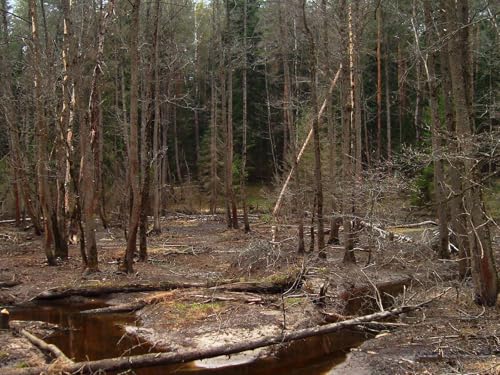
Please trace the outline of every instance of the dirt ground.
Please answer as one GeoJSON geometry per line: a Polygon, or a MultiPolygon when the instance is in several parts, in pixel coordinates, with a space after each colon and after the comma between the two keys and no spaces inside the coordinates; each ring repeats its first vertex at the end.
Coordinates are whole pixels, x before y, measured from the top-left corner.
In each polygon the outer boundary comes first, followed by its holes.
{"type": "MultiPolygon", "coordinates": [[[[109,302],[116,305],[142,300],[147,305],[136,313],[141,327],[127,327],[127,333],[146,339],[157,349],[177,351],[207,348],[215,342],[228,344],[313,326],[400,305],[410,305],[432,300],[426,307],[400,317],[384,325],[364,327],[375,337],[352,349],[345,362],[333,370],[332,374],[424,374],[459,373],[500,374],[500,308],[484,309],[473,304],[471,281],[460,283],[454,278],[457,270],[456,261],[438,261],[432,249],[421,243],[421,232],[407,230],[414,241],[406,243],[381,239],[374,231],[364,230],[357,245],[358,266],[342,266],[342,248],[337,245],[327,247],[327,260],[319,260],[314,252],[300,256],[295,251],[296,229],[292,226],[280,226],[275,245],[270,243],[271,225],[257,216],[252,216],[252,233],[246,234],[238,230],[227,230],[222,217],[178,214],[164,218],[162,234],[149,237],[149,260],[145,263],[136,263],[134,275],[126,275],[117,271],[117,265],[125,247],[122,231],[118,228],[98,232],[100,273],[83,276],[78,246],[71,246],[69,259],[52,268],[46,265],[40,239],[10,224],[0,225],[0,282],[12,281],[20,284],[0,289],[0,307],[27,303],[44,291],[58,287],[76,287],[115,286],[141,283],[176,282],[191,282],[210,283],[210,288],[175,289],[171,291],[114,295],[109,302]],[[252,291],[226,291],[216,285],[246,281],[291,285],[285,294],[259,293],[252,291]],[[321,299],[320,290],[325,292],[321,299]]],[[[25,340],[2,331],[0,339],[8,348],[0,350],[0,367],[37,366],[46,359],[35,349],[27,350],[28,344],[25,340]]],[[[495,242],[496,254],[500,254],[498,236],[495,242]]]]}

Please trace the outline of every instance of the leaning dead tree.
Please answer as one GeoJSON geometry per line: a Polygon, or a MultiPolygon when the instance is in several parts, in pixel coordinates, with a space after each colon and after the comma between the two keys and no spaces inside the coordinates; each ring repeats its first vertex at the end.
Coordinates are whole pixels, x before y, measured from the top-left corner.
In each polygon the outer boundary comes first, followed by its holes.
{"type": "MultiPolygon", "coordinates": [[[[295,170],[300,162],[309,143],[313,136],[313,131],[312,124],[315,119],[311,119],[308,124],[310,129],[306,138],[304,141],[302,146],[295,158],[295,163],[292,165],[279,194],[273,210],[273,216],[277,217],[281,208],[283,201],[283,199],[289,184],[294,174],[295,170]]],[[[341,65],[332,81],[328,92],[317,115],[318,119],[322,117],[325,111],[327,104],[328,100],[330,100],[331,96],[339,78],[342,70],[342,65],[341,65]]]]}

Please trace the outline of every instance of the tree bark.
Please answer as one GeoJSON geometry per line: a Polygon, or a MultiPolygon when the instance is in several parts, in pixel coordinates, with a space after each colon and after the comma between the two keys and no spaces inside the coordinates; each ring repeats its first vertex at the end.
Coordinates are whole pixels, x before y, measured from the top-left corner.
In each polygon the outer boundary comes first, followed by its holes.
{"type": "Polygon", "coordinates": [[[99,196],[99,180],[100,148],[99,143],[102,130],[102,125],[100,117],[100,97],[99,92],[100,80],[102,73],[101,67],[103,63],[104,53],[104,41],[110,17],[112,16],[114,8],[114,0],[108,2],[106,13],[101,7],[98,33],[96,57],[91,84],[91,88],[89,102],[82,133],[83,136],[81,140],[82,150],[81,175],[81,190],[83,198],[83,214],[84,230],[87,265],[86,263],[87,272],[94,272],[98,271],[98,257],[97,253],[95,215],[98,204],[99,196]]]}
{"type": "Polygon", "coordinates": [[[381,0],[378,4],[376,12],[377,26],[377,48],[376,52],[377,68],[377,87],[376,91],[377,113],[377,144],[376,157],[378,162],[382,161],[381,160],[382,130],[382,55],[381,51],[382,37],[382,5],[381,0]]]}
{"type": "Polygon", "coordinates": [[[353,154],[352,145],[352,141],[354,130],[354,107],[355,103],[354,92],[354,54],[352,5],[350,0],[342,0],[341,5],[341,9],[346,9],[347,5],[346,19],[342,29],[342,39],[347,47],[344,57],[344,61],[349,67],[343,77],[344,99],[344,119],[343,130],[342,151],[343,155],[342,160],[342,179],[344,188],[342,200],[343,223],[344,237],[344,252],[343,263],[355,263],[356,261],[353,250],[354,249],[351,218],[349,214],[352,213],[352,199],[350,189],[352,189],[353,183],[354,166],[352,160],[353,154]]]}
{"type": "Polygon", "coordinates": [[[139,75],[139,57],[138,40],[140,24],[140,10],[141,0],[135,0],[132,7],[132,18],[130,36],[130,58],[131,62],[130,73],[131,77],[130,90],[130,110],[129,161],[129,181],[132,192],[132,206],[129,219],[127,245],[123,260],[120,265],[120,270],[129,273],[133,273],[133,259],[136,248],[137,233],[140,218],[141,204],[138,144],[138,91],[139,87],[138,83],[139,75]]]}
{"type": "MultiPolygon", "coordinates": [[[[243,133],[242,138],[242,156],[240,176],[240,185],[243,214],[244,230],[247,234],[250,230],[250,226],[248,216],[246,185],[246,177],[247,169],[246,171],[247,155],[247,135],[248,101],[247,75],[248,65],[247,61],[248,47],[247,43],[248,25],[248,1],[244,0],[243,7],[243,57],[242,85],[243,97],[243,108],[242,129],[243,133]]],[[[268,95],[268,121],[270,121],[269,94],[268,95]]],[[[273,147],[272,134],[270,131],[271,147],[273,147]]],[[[268,94],[267,77],[266,79],[266,91],[268,94]]],[[[273,151],[273,160],[274,158],[274,149],[273,151]]]]}
{"type": "Polygon", "coordinates": [[[160,118],[160,87],[159,44],[159,24],[161,8],[161,4],[160,0],[155,0],[155,10],[154,27],[153,42],[154,86],[153,104],[154,108],[153,142],[152,168],[153,180],[153,217],[154,221],[153,232],[157,234],[161,233],[160,214],[161,191],[160,188],[161,181],[160,174],[160,150],[159,146],[160,118]]]}
{"type": "MultiPolygon", "coordinates": [[[[439,248],[438,252],[441,259],[449,259],[448,224],[444,188],[445,184],[444,177],[444,169],[442,155],[441,139],[442,129],[439,113],[438,92],[438,86],[435,65],[435,51],[430,51],[426,59],[421,55],[426,72],[429,95],[429,104],[431,115],[431,129],[432,147],[434,170],[434,186],[435,202],[437,206],[437,215],[439,222],[439,248]]],[[[424,0],[424,7],[426,30],[426,37],[427,45],[431,46],[434,40],[432,10],[430,0],[424,0]]],[[[419,42],[417,37],[416,43],[419,42]]]]}
{"type": "Polygon", "coordinates": [[[309,68],[311,80],[311,101],[313,117],[312,125],[314,149],[314,179],[315,189],[316,213],[318,237],[317,241],[318,251],[318,257],[322,259],[326,259],[324,232],[323,201],[323,191],[321,165],[321,148],[319,131],[321,118],[319,115],[318,100],[318,86],[317,77],[318,59],[314,37],[308,25],[306,13],[306,0],[302,1],[304,27],[309,38],[310,48],[310,68],[309,68]]]}
{"type": "Polygon", "coordinates": [[[33,90],[35,105],[35,125],[37,145],[37,162],[36,171],[38,187],[38,194],[44,220],[44,248],[47,261],[49,265],[55,265],[54,242],[54,237],[52,221],[53,204],[48,179],[48,162],[49,160],[47,147],[48,143],[48,127],[44,112],[43,87],[41,51],[38,28],[38,23],[37,8],[35,0],[29,0],[29,8],[31,20],[31,29],[33,46],[32,51],[34,78],[34,92],[33,90]]]}
{"type": "Polygon", "coordinates": [[[26,175],[28,170],[24,155],[21,151],[21,140],[19,136],[19,129],[16,125],[17,119],[12,88],[12,67],[8,57],[8,51],[10,44],[8,19],[7,18],[7,7],[6,0],[2,0],[2,34],[2,40],[4,47],[0,57],[1,69],[0,78],[1,76],[3,84],[1,90],[2,96],[3,112],[8,133],[11,158],[11,169],[13,173],[12,178],[17,190],[21,196],[25,207],[31,220],[36,235],[42,234],[42,226],[39,215],[33,203],[31,192],[30,183],[26,175]]]}
{"type": "Polygon", "coordinates": [[[448,24],[455,33],[449,40],[449,50],[448,57],[453,96],[457,135],[459,142],[459,150],[465,155],[464,168],[461,176],[465,193],[463,200],[464,211],[467,216],[468,226],[468,236],[472,265],[472,275],[474,283],[476,304],[491,306],[496,304],[498,292],[498,277],[493,253],[489,228],[489,220],[485,214],[481,193],[481,185],[473,182],[480,180],[475,158],[477,154],[477,147],[473,138],[474,121],[472,105],[472,98],[470,98],[470,74],[466,66],[469,62],[470,51],[467,44],[464,45],[464,40],[468,40],[469,27],[468,0],[460,0],[456,2],[452,0],[445,0],[446,15],[448,24]]]}

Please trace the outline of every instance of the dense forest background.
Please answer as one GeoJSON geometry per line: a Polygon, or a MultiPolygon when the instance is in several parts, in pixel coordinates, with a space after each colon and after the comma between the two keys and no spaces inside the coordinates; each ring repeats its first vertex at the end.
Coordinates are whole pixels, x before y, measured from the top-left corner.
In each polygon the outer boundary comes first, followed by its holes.
{"type": "Polygon", "coordinates": [[[255,208],[251,192],[254,186],[266,186],[270,197],[279,200],[267,207],[274,220],[291,220],[299,222],[299,251],[304,251],[303,229],[306,213],[317,226],[317,247],[320,257],[325,256],[324,225],[329,220],[331,242],[339,241],[338,227],[344,227],[345,262],[354,262],[355,227],[368,218],[386,219],[375,213],[377,203],[389,191],[406,188],[413,192],[413,203],[431,210],[440,221],[439,257],[449,257],[450,250],[457,250],[462,260],[461,278],[471,274],[476,282],[478,303],[495,304],[498,287],[490,230],[495,220],[484,209],[482,188],[491,187],[498,170],[499,114],[498,99],[499,55],[498,4],[484,0],[399,1],[301,0],[148,0],[45,0],[13,1],[1,0],[0,195],[3,216],[29,217],[36,233],[44,235],[48,264],[66,256],[68,243],[78,236],[83,263],[89,271],[97,270],[96,217],[106,226],[117,217],[123,223],[128,243],[121,267],[130,273],[138,238],[140,258],[147,258],[148,215],[153,216],[153,233],[161,230],[159,217],[182,201],[201,201],[196,207],[211,211],[224,210],[229,227],[250,230],[247,213],[255,208]]]}

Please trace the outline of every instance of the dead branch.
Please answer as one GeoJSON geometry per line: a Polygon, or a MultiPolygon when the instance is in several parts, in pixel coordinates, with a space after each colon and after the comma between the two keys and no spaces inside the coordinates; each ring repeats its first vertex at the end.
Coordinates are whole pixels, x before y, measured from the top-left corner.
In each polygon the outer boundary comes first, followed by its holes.
{"type": "Polygon", "coordinates": [[[360,221],[359,223],[360,225],[378,233],[381,238],[386,239],[393,239],[399,242],[410,243],[414,243],[413,239],[407,236],[395,234],[395,233],[388,231],[385,230],[373,224],[369,223],[365,221],[360,221]]]}
{"type": "Polygon", "coordinates": [[[79,312],[82,314],[95,314],[116,313],[121,313],[134,312],[141,309],[147,305],[146,301],[137,301],[137,302],[122,304],[100,308],[86,310],[79,312]]]}
{"type": "Polygon", "coordinates": [[[24,337],[30,341],[34,345],[44,352],[48,352],[56,359],[60,359],[66,364],[70,365],[75,363],[70,359],[55,345],[46,343],[45,341],[35,336],[23,329],[15,329],[16,332],[24,337]]]}
{"type": "Polygon", "coordinates": [[[432,226],[436,226],[439,224],[434,221],[430,220],[428,220],[421,222],[417,223],[403,224],[395,226],[395,228],[415,228],[432,225],[432,226]]]}
{"type": "MultiPolygon", "coordinates": [[[[312,125],[315,119],[310,119],[308,126],[311,128],[296,158],[296,162],[292,166],[280,192],[278,199],[273,210],[273,216],[277,216],[280,209],[284,194],[295,170],[295,166],[298,165],[301,159],[308,144],[312,137],[313,133],[313,129],[312,125]]],[[[329,90],[318,113],[317,117],[319,120],[322,116],[326,108],[328,100],[330,97],[337,82],[339,77],[342,70],[342,64],[341,64],[334,78],[331,83],[329,90]]]]}

